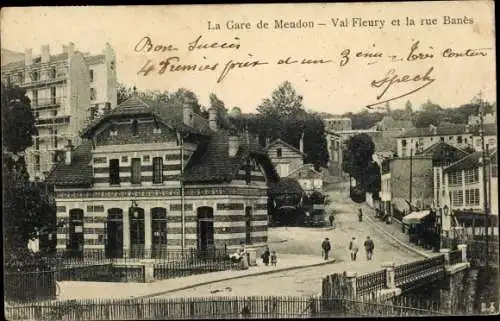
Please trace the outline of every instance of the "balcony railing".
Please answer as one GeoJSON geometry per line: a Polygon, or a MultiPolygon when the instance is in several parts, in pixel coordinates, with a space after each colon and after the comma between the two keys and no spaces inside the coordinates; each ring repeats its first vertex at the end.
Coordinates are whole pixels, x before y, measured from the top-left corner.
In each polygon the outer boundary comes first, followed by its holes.
{"type": "Polygon", "coordinates": [[[54,116],[49,118],[37,119],[36,121],[36,125],[40,126],[58,124],[66,124],[70,122],[70,116],[64,116],[54,116]]]}
{"type": "Polygon", "coordinates": [[[28,87],[33,87],[47,85],[60,82],[66,81],[68,77],[67,74],[59,74],[52,78],[38,79],[34,80],[30,79],[29,80],[22,83],[21,86],[25,88],[28,87]]]}
{"type": "Polygon", "coordinates": [[[48,107],[57,106],[63,104],[65,100],[65,97],[53,97],[49,98],[40,98],[31,102],[32,107],[35,108],[39,109],[43,107],[48,107]]]}

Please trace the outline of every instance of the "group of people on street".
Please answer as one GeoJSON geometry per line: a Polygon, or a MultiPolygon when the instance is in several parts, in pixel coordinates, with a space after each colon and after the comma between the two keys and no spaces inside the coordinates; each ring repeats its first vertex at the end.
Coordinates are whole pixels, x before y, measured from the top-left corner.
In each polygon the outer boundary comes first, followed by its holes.
{"type": "Polygon", "coordinates": [[[276,251],[273,250],[272,252],[270,251],[269,246],[266,245],[264,252],[261,254],[261,258],[264,264],[264,265],[268,266],[271,262],[272,267],[277,265],[277,256],[276,251]]]}
{"type": "MultiPolygon", "coordinates": [[[[368,236],[363,244],[365,249],[367,261],[371,261],[373,257],[374,243],[370,236],[368,236]]],[[[357,257],[357,253],[359,252],[359,246],[355,237],[352,238],[349,243],[348,248],[350,253],[351,261],[356,261],[357,257]]],[[[329,238],[325,238],[321,244],[322,252],[324,260],[329,260],[329,253],[331,250],[331,246],[329,238]]]]}

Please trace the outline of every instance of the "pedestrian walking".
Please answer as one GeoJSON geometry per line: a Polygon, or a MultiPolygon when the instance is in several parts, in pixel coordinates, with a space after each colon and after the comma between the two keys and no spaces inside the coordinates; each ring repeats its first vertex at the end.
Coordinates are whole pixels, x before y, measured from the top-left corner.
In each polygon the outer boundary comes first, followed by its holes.
{"type": "Polygon", "coordinates": [[[276,251],[273,250],[271,254],[271,264],[274,266],[278,265],[277,264],[277,256],[276,251]]]}
{"type": "Polygon", "coordinates": [[[326,239],[322,242],[322,246],[321,244],[324,260],[328,260],[328,256],[330,249],[331,251],[331,246],[328,238],[324,238],[326,239]]]}
{"type": "Polygon", "coordinates": [[[270,255],[271,255],[270,251],[268,246],[266,245],[265,249],[261,256],[262,260],[264,264],[264,265],[268,266],[269,264],[270,255]]]}
{"type": "Polygon", "coordinates": [[[351,260],[354,261],[356,261],[357,251],[358,253],[359,247],[357,241],[355,237],[352,237],[351,241],[349,243],[349,248],[351,256],[351,260]]]}
{"type": "Polygon", "coordinates": [[[329,221],[331,226],[333,226],[334,220],[334,216],[335,215],[331,214],[329,216],[329,221]]]}
{"type": "Polygon", "coordinates": [[[370,236],[367,236],[367,238],[364,243],[365,251],[366,251],[367,261],[372,260],[374,247],[374,243],[370,236]]]}
{"type": "Polygon", "coordinates": [[[362,220],[363,212],[362,214],[362,210],[363,209],[359,208],[358,215],[359,222],[363,221],[362,220]]]}

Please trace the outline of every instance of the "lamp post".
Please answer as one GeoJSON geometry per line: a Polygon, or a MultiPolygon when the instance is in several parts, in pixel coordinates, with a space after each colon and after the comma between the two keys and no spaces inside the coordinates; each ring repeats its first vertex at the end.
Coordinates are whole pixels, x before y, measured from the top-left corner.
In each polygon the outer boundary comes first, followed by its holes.
{"type": "Polygon", "coordinates": [[[489,218],[488,198],[487,183],[486,179],[487,174],[486,170],[488,147],[485,143],[484,130],[484,104],[482,98],[481,91],[479,97],[479,105],[480,127],[479,129],[481,141],[482,155],[480,162],[482,165],[483,191],[483,199],[484,219],[485,241],[485,262],[488,266],[488,250],[489,242],[488,238],[489,218]]]}

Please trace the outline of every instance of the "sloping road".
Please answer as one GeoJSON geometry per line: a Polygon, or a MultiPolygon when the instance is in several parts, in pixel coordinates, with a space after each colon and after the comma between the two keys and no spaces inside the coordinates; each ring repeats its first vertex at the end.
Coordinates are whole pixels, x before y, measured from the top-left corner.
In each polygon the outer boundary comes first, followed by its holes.
{"type": "Polygon", "coordinates": [[[327,265],[277,273],[234,280],[225,281],[170,293],[162,296],[178,297],[197,296],[209,297],[214,296],[272,296],[276,295],[303,296],[316,295],[320,293],[322,278],[329,274],[342,272],[346,270],[353,271],[362,274],[381,270],[381,264],[386,261],[393,261],[397,264],[401,264],[422,259],[423,257],[403,247],[393,239],[389,238],[371,223],[364,221],[358,223],[357,210],[360,206],[353,203],[348,196],[348,185],[342,184],[340,188],[327,192],[335,210],[336,228],[279,228],[269,229],[270,241],[276,240],[287,239],[287,242],[279,243],[271,243],[271,250],[276,250],[279,258],[280,253],[295,254],[321,255],[320,244],[325,237],[329,237],[333,249],[332,253],[337,263],[327,265]],[[367,235],[375,241],[374,261],[367,261],[363,248],[358,254],[358,261],[350,262],[348,250],[348,243],[352,236],[356,237],[361,247],[367,235]]]}

